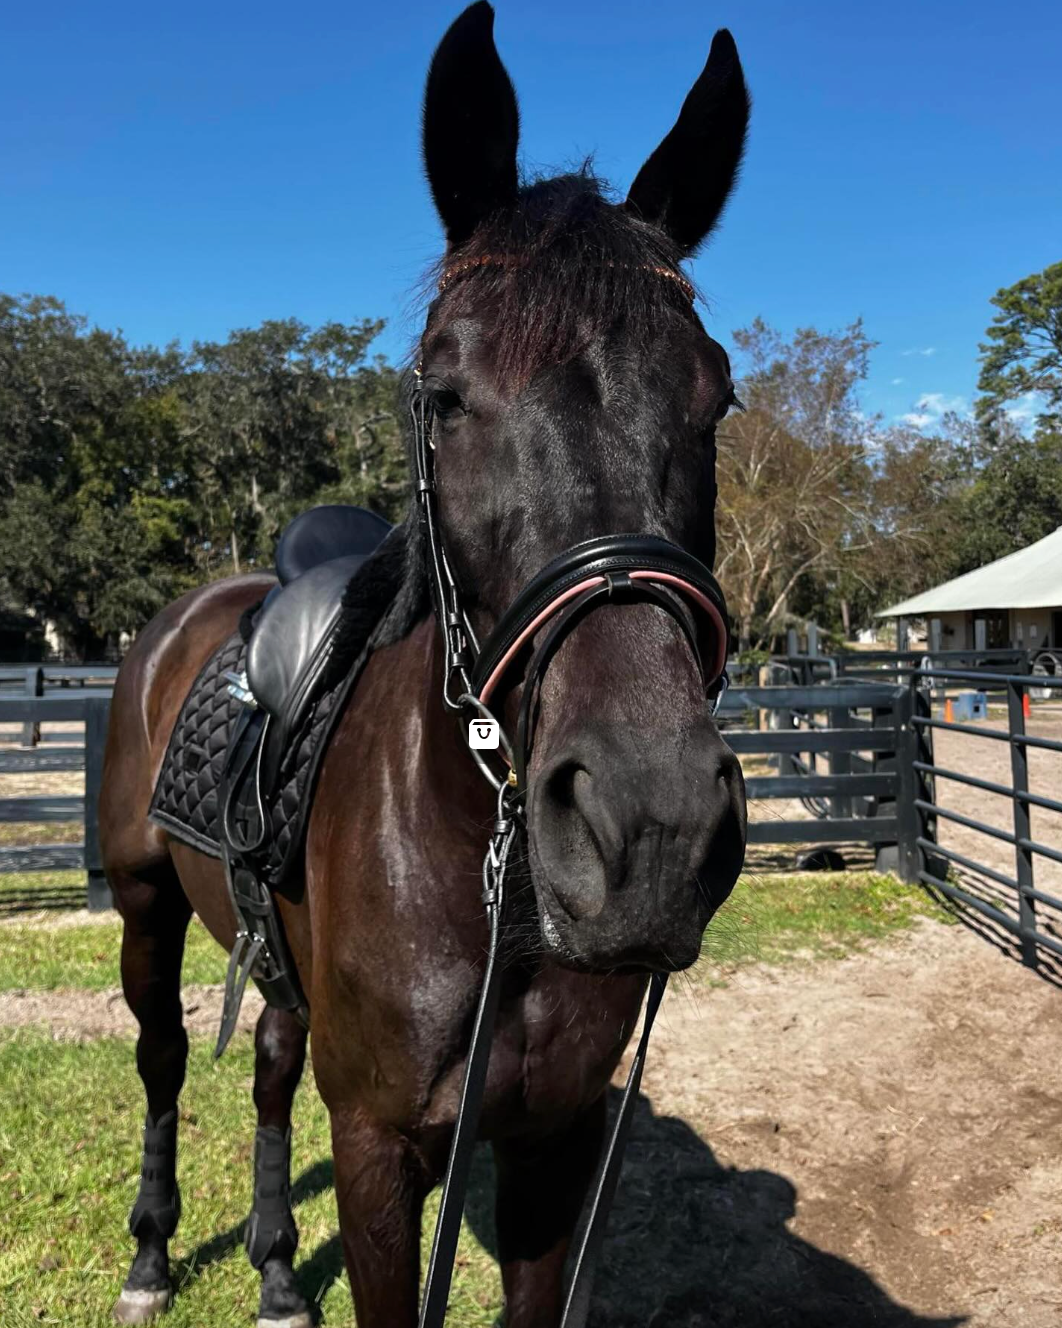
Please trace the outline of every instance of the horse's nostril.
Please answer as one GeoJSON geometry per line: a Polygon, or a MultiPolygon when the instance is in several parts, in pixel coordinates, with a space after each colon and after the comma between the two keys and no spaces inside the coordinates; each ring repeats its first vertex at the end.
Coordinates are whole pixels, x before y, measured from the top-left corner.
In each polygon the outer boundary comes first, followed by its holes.
{"type": "Polygon", "coordinates": [[[535,852],[561,905],[574,920],[595,916],[604,906],[607,880],[602,851],[592,825],[593,777],[584,766],[574,761],[561,764],[547,776],[536,800],[534,831],[535,852]]]}

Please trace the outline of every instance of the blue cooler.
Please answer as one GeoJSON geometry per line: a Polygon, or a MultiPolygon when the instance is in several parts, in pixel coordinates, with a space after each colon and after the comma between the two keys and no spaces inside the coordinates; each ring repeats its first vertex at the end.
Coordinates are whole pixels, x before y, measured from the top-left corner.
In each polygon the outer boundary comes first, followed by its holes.
{"type": "Polygon", "coordinates": [[[963,692],[953,699],[952,703],[954,720],[958,722],[987,719],[988,715],[986,694],[982,692],[963,692]]]}

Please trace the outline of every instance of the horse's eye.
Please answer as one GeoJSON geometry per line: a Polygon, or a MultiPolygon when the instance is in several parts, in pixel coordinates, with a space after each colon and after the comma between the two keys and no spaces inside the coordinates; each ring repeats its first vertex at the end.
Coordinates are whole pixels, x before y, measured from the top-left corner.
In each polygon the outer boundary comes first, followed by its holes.
{"type": "Polygon", "coordinates": [[[437,415],[443,418],[466,413],[463,401],[458,393],[450,387],[445,385],[441,385],[432,391],[431,398],[433,407],[437,415]]]}

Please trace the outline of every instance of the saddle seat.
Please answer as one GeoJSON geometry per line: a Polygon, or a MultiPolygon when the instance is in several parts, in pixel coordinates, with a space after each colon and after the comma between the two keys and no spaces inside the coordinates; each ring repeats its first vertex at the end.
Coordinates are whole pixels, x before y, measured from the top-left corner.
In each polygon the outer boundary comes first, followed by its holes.
{"type": "Polygon", "coordinates": [[[326,671],[347,585],[391,530],[390,523],[370,511],[355,506],[327,505],[308,510],[292,520],[281,536],[275,553],[279,584],[269,592],[257,617],[247,646],[246,667],[248,686],[258,705],[272,717],[270,747],[281,752],[303,718],[326,671]]]}

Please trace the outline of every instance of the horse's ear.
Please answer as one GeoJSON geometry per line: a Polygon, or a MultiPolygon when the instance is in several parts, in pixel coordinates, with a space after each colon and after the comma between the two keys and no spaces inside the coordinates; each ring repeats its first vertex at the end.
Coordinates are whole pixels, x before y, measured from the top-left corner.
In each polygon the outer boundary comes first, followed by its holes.
{"type": "Polygon", "coordinates": [[[519,129],[517,101],[510,78],[498,55],[493,38],[494,9],[486,0],[477,0],[456,19],[439,44],[429,70],[423,107],[423,150],[427,177],[450,247],[462,244],[483,219],[515,198],[518,186],[516,157],[519,129]]]}
{"type": "Polygon", "coordinates": [[[663,229],[686,255],[694,251],[715,226],[736,179],[744,147],[750,104],[736,45],[726,28],[715,33],[706,65],[685,100],[676,124],[641,168],[631,188],[626,206],[645,220],[663,229]]]}

